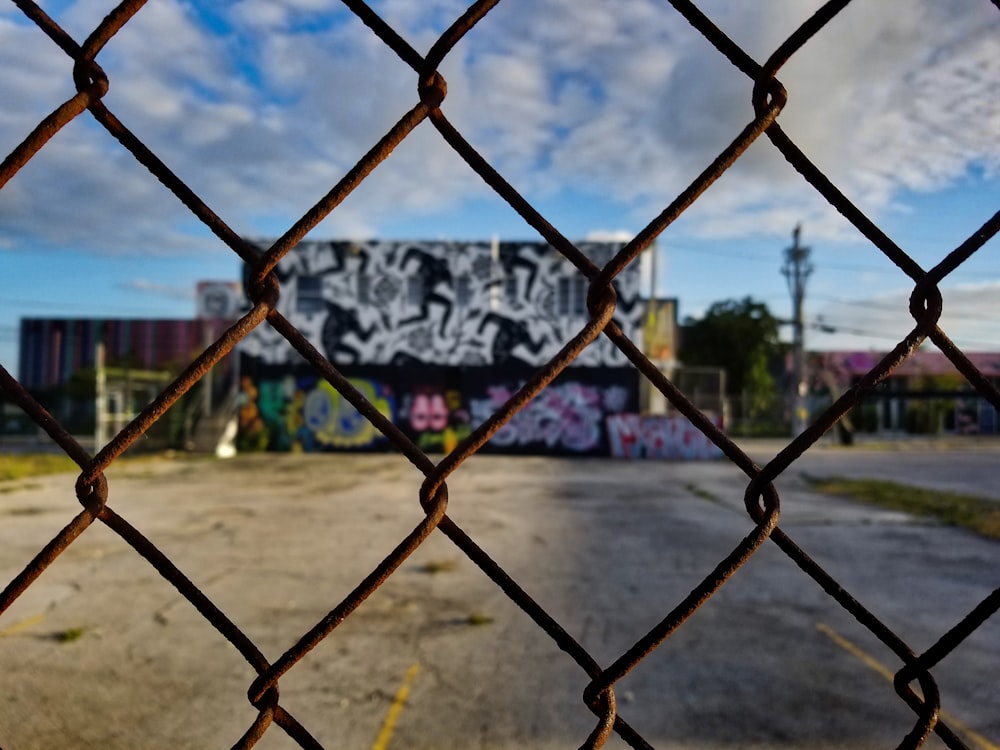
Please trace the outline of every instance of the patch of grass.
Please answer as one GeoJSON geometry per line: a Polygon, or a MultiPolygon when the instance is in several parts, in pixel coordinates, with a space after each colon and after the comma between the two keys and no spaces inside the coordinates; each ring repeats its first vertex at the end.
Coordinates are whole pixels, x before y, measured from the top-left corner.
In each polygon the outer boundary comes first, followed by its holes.
{"type": "Polygon", "coordinates": [[[713,493],[693,483],[689,483],[684,486],[686,490],[698,498],[711,502],[719,502],[720,498],[713,493]]]}
{"type": "Polygon", "coordinates": [[[27,490],[36,489],[43,486],[37,483],[32,483],[28,483],[13,485],[0,486],[0,494],[4,494],[27,490]]]}
{"type": "Polygon", "coordinates": [[[19,516],[31,516],[43,514],[46,510],[44,508],[32,506],[25,506],[21,507],[14,507],[0,510],[0,515],[19,516]]]}
{"type": "Polygon", "coordinates": [[[812,488],[825,494],[844,496],[862,503],[936,519],[945,524],[969,530],[988,538],[1000,539],[1000,502],[987,498],[915,487],[885,480],[853,479],[838,477],[818,478],[806,477],[812,488]]]}
{"type": "Polygon", "coordinates": [[[86,629],[83,627],[74,627],[59,631],[52,634],[52,639],[60,643],[68,643],[73,642],[82,637],[86,629]]]}
{"type": "Polygon", "coordinates": [[[476,627],[488,625],[494,623],[494,618],[488,615],[486,615],[480,612],[471,612],[468,616],[465,621],[468,625],[476,627]]]}
{"type": "Polygon", "coordinates": [[[16,480],[25,478],[50,474],[79,471],[77,464],[64,454],[28,453],[24,454],[7,454],[0,465],[0,481],[16,480]]]}
{"type": "Polygon", "coordinates": [[[456,560],[451,559],[445,560],[432,560],[423,565],[419,568],[422,572],[430,574],[435,574],[454,571],[458,564],[456,560]]]}
{"type": "MultiPolygon", "coordinates": [[[[57,453],[25,453],[23,454],[5,454],[0,462],[0,482],[61,473],[80,473],[80,467],[66,455],[57,453]]],[[[163,453],[130,455],[117,458],[108,471],[113,472],[121,472],[128,468],[133,469],[130,473],[118,475],[127,478],[154,478],[158,475],[154,470],[147,468],[140,468],[142,464],[155,461],[180,459],[186,461],[199,459],[185,454],[178,456],[173,450],[163,453]]]]}
{"type": "MultiPolygon", "coordinates": [[[[141,471],[127,471],[126,473],[116,474],[116,478],[134,480],[142,480],[155,478],[159,475],[154,471],[148,469],[141,471]]],[[[115,468],[113,464],[112,466],[108,471],[109,475],[115,468]]]]}

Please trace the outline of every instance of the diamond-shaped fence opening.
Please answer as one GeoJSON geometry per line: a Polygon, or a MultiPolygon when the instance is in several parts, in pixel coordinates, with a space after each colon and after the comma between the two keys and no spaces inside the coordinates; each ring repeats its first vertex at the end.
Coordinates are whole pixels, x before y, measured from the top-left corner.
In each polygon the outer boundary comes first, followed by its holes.
{"type": "MultiPolygon", "coordinates": [[[[343,2],[413,74],[413,98],[394,102],[401,116],[273,245],[253,246],[208,205],[104,104],[110,81],[101,66],[101,51],[147,4],[139,0],[123,1],[83,40],[73,38],[32,1],[15,0],[15,6],[49,38],[52,53],[72,60],[75,94],[42,120],[0,164],[0,190],[76,118],[92,118],[249,266],[246,283],[251,304],[243,316],[206,346],[139,414],[91,455],[2,367],[0,390],[81,467],[76,489],[81,508],[62,517],[62,528],[13,576],[0,596],[0,613],[14,606],[46,572],[97,538],[91,528],[97,520],[155,569],[194,608],[155,608],[156,622],[213,631],[235,648],[249,666],[229,673],[224,683],[246,691],[245,714],[186,718],[234,727],[233,746],[248,747],[282,733],[303,748],[338,745],[336,722],[357,721],[366,686],[338,683],[337,661],[351,657],[329,637],[340,627],[358,636],[392,630],[390,612],[399,606],[429,627],[488,624],[492,616],[452,604],[424,613],[420,601],[435,594],[435,573],[464,563],[478,571],[464,586],[477,597],[497,597],[526,614],[534,639],[517,629],[518,644],[501,639],[489,649],[530,648],[539,681],[548,673],[568,677],[545,690],[580,690],[592,715],[584,728],[576,716],[559,742],[600,748],[614,735],[632,747],[649,747],[653,739],[627,721],[630,698],[653,668],[668,669],[689,650],[704,660],[704,673],[724,703],[726,691],[772,676],[773,664],[760,655],[757,672],[743,673],[716,662],[694,637],[703,619],[743,611],[723,586],[735,575],[758,576],[757,560],[781,554],[814,581],[814,594],[894,654],[901,667],[891,675],[909,726],[896,740],[906,747],[920,746],[934,734],[949,747],[964,747],[970,733],[953,721],[935,678],[935,669],[978,632],[1000,606],[1000,589],[953,616],[953,628],[914,643],[901,636],[822,567],[779,523],[781,512],[774,481],[925,341],[933,341],[984,400],[1000,409],[1000,393],[938,325],[943,303],[938,285],[998,232],[997,214],[933,267],[925,270],[856,207],[781,128],[787,94],[779,78],[782,68],[850,3],[827,2],[759,62],[719,30],[694,3],[672,0],[671,6],[744,77],[754,113],[711,163],[606,264],[598,265],[536,210],[447,117],[446,61],[470,31],[486,23],[497,0],[471,3],[422,54],[365,2],[343,2]],[[278,310],[278,264],[420,126],[431,131],[587,280],[586,321],[562,344],[561,349],[440,460],[433,460],[401,430],[278,310]],[[891,351],[762,468],[758,466],[649,359],[616,321],[615,279],[756,142],[769,143],[803,176],[802,190],[818,193],[912,281],[912,329],[891,351]],[[456,488],[476,482],[480,449],[599,337],[604,337],[746,477],[746,501],[712,545],[720,547],[714,567],[673,570],[671,581],[615,583],[623,597],[631,584],[648,600],[644,620],[625,623],[595,649],[585,649],[588,614],[585,588],[599,585],[592,570],[626,553],[594,544],[594,558],[553,572],[582,599],[579,612],[552,613],[527,592],[545,587],[527,582],[519,561],[479,546],[476,519],[465,523],[456,488]],[[384,512],[397,521],[393,545],[357,559],[349,575],[331,576],[322,550],[302,550],[287,536],[278,507],[269,539],[246,539],[223,516],[250,512],[221,492],[215,518],[189,521],[190,534],[198,534],[202,522],[229,529],[238,543],[260,549],[260,556],[297,554],[319,566],[309,584],[271,579],[266,570],[194,570],[142,510],[119,513],[113,484],[105,477],[116,461],[253,331],[264,326],[283,338],[413,466],[395,470],[409,506],[384,512]],[[296,670],[328,670],[330,723],[317,716],[298,718],[296,670]],[[214,595],[215,581],[228,576],[256,598],[287,594],[269,622],[247,621],[230,589],[214,595]],[[409,559],[425,576],[412,585],[400,566],[409,559]],[[660,648],[671,638],[686,645],[680,653],[660,648]]],[[[340,525],[330,532],[365,535],[367,526],[385,521],[346,486],[331,498],[340,525]]],[[[474,725],[474,701],[454,717],[420,717],[423,727],[449,720],[464,728],[474,725]]],[[[691,538],[701,511],[675,520],[677,546],[691,538]]],[[[570,533],[555,516],[536,525],[535,535],[570,533]]],[[[416,677],[412,669],[392,704],[400,706],[416,677]]],[[[261,478],[260,493],[273,498],[283,490],[261,478]]],[[[198,684],[200,652],[190,655],[192,685],[198,684]]],[[[161,478],[182,495],[183,477],[161,478]]],[[[593,520],[600,528],[614,528],[613,520],[596,514],[593,520]]],[[[684,706],[669,706],[679,725],[684,725],[684,706]]],[[[828,643],[811,632],[800,636],[801,643],[828,643]]],[[[151,639],[150,660],[166,658],[151,639]]],[[[96,703],[90,721],[101,723],[103,711],[96,703]]],[[[621,517],[621,534],[638,533],[621,517]]],[[[375,747],[388,743],[385,725],[375,747]]],[[[158,746],[153,722],[148,746],[158,746]]],[[[795,709],[768,705],[763,713],[795,709]]],[[[976,747],[994,747],[975,734],[976,747]]],[[[653,508],[656,488],[643,501],[653,508]]],[[[747,627],[754,627],[756,615],[747,612],[747,627]]],[[[490,700],[468,685],[476,700],[490,700]]],[[[385,660],[401,658],[388,647],[385,660]]]]}

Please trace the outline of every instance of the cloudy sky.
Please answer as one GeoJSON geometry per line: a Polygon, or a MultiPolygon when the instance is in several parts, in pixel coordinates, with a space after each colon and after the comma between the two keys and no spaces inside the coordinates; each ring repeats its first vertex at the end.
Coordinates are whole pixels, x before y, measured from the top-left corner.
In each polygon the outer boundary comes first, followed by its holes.
{"type": "MultiPolygon", "coordinates": [[[[503,0],[447,57],[441,69],[449,85],[443,111],[483,155],[562,232],[571,239],[634,235],[686,187],[752,118],[751,85],[664,0],[503,0]]],[[[416,102],[416,75],[335,0],[151,0],[97,56],[111,83],[104,103],[237,232],[254,237],[278,236],[320,197],[416,102]]],[[[778,73],[790,96],[778,122],[815,164],[898,244],[929,268],[1000,209],[1000,13],[991,0],[855,0],[778,73]]],[[[17,320],[25,316],[187,317],[193,314],[195,281],[239,277],[238,261],[86,113],[64,129],[0,191],[0,364],[15,367],[17,320]]],[[[780,262],[797,222],[813,255],[806,304],[810,348],[888,349],[911,328],[905,304],[912,283],[819,198],[763,137],[659,241],[657,293],[679,297],[682,316],[697,316],[715,300],[752,295],[786,318],[791,305],[780,262]]],[[[310,237],[315,238],[536,238],[528,226],[424,123],[310,237]]],[[[0,2],[0,156],[6,155],[48,114],[74,93],[70,60],[11,3],[0,2]]],[[[1000,241],[993,240],[944,282],[945,329],[969,350],[1000,350],[1000,241]]],[[[759,63],[822,4],[818,0],[704,0],[699,7],[759,63]]],[[[384,0],[370,5],[422,54],[465,7],[454,0],[384,0]]],[[[80,43],[115,3],[108,0],[54,0],[38,3],[80,43]]]]}

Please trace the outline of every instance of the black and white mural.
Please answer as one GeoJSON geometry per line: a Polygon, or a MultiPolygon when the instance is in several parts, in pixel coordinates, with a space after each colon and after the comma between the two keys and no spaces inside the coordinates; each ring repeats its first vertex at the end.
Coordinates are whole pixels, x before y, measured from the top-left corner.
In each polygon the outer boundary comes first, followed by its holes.
{"type": "MultiPolygon", "coordinates": [[[[397,365],[416,364],[454,366],[508,365],[537,366],[551,358],[586,322],[587,279],[559,253],[544,243],[506,242],[307,241],[300,244],[280,262],[275,272],[281,286],[280,311],[337,365],[397,365]]],[[[633,264],[615,280],[619,299],[615,318],[629,336],[640,337],[642,308],[638,264],[633,264]]],[[[298,361],[298,354],[268,326],[261,325],[240,345],[243,354],[267,365],[298,361]]],[[[620,366],[626,363],[624,356],[603,336],[585,350],[575,366],[620,366]]],[[[577,246],[597,264],[604,265],[622,246],[617,243],[582,243],[577,246]]],[[[257,243],[263,250],[269,243],[257,243]]]]}

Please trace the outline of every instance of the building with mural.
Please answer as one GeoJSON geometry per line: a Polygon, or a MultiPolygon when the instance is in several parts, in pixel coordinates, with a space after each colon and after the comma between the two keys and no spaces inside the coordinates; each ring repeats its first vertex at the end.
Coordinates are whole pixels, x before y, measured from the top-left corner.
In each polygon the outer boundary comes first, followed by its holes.
{"type": "MultiPolygon", "coordinates": [[[[588,281],[572,264],[543,242],[430,242],[376,241],[359,243],[303,241],[276,266],[275,274],[281,285],[280,311],[336,365],[538,366],[553,356],[585,324],[588,281]]],[[[618,297],[616,318],[626,332],[641,342],[643,303],[640,295],[640,268],[635,262],[614,281],[618,297]]],[[[242,345],[243,353],[264,363],[285,363],[294,358],[291,348],[278,333],[259,330],[242,345]]],[[[613,367],[626,365],[626,358],[605,338],[599,339],[583,353],[574,366],[613,367]]],[[[598,265],[604,265],[622,246],[618,243],[594,243],[577,245],[598,265]]]]}
{"type": "Polygon", "coordinates": [[[63,387],[76,373],[94,369],[98,342],[104,342],[107,360],[117,366],[149,371],[160,370],[177,370],[188,363],[224,330],[224,326],[211,320],[191,319],[104,319],[82,318],[25,318],[20,321],[20,347],[18,381],[31,392],[63,387]]]}
{"type": "MultiPolygon", "coordinates": [[[[585,325],[588,281],[567,259],[543,242],[427,242],[375,241],[358,243],[309,241],[301,243],[278,264],[275,273],[281,287],[279,310],[387,417],[426,451],[448,451],[486,419],[585,325]]],[[[240,446],[278,450],[372,450],[386,445],[386,440],[270,327],[262,324],[241,345],[241,385],[240,446]]],[[[621,442],[608,432],[618,424],[635,429],[635,423],[607,418],[639,412],[639,376],[621,352],[604,336],[586,348],[574,364],[490,440],[487,451],[609,456],[621,442]]],[[[616,278],[616,321],[633,340],[642,342],[646,312],[639,263],[632,264],[616,278]]],[[[609,261],[622,244],[593,242],[577,246],[599,266],[609,261]]]]}
{"type": "MultiPolygon", "coordinates": [[[[1000,432],[1000,420],[993,405],[976,392],[941,351],[929,347],[916,350],[895,369],[848,417],[848,428],[864,432],[932,434],[995,434],[1000,432]]],[[[827,351],[807,354],[807,376],[810,387],[809,411],[815,415],[879,364],[885,353],[870,351],[827,351]]],[[[964,352],[966,356],[983,375],[996,385],[1000,385],[1000,352],[964,352]]]]}
{"type": "MultiPolygon", "coordinates": [[[[173,377],[219,337],[238,315],[244,300],[239,281],[202,281],[196,287],[196,317],[184,319],[94,318],[24,318],[20,320],[18,381],[73,431],[84,432],[93,430],[98,411],[109,411],[130,419],[173,377]],[[99,358],[104,361],[100,368],[112,374],[120,387],[112,387],[107,394],[108,404],[97,405],[96,384],[99,358]]],[[[199,415],[206,415],[229,398],[235,381],[235,358],[226,358],[217,365],[199,388],[199,415]]],[[[171,421],[183,418],[179,410],[172,410],[171,421]]]]}

